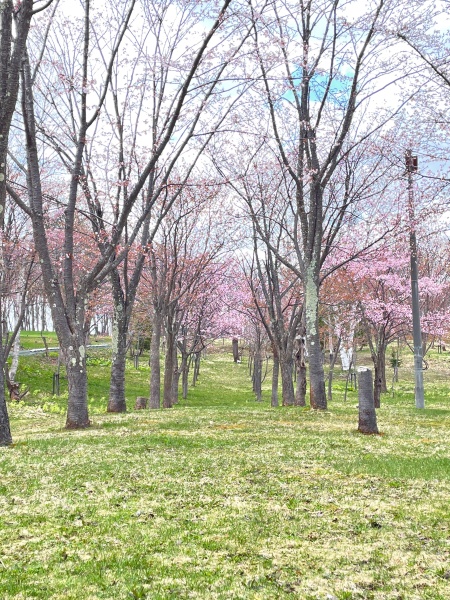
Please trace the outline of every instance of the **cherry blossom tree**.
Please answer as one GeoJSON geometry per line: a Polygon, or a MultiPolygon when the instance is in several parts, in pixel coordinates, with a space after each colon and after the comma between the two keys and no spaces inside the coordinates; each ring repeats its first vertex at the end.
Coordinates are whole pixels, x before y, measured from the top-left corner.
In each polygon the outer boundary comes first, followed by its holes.
{"type": "MultiPolygon", "coordinates": [[[[181,140],[177,150],[166,159],[168,165],[177,160],[187,143],[184,133],[192,134],[202,117],[205,99],[212,96],[219,77],[216,69],[211,80],[206,79],[210,70],[208,51],[212,38],[225,24],[230,0],[226,0],[214,16],[210,29],[199,37],[172,86],[167,82],[172,94],[163,126],[158,132],[152,148],[130,180],[125,180],[126,168],[119,183],[126,193],[122,195],[116,211],[114,205],[110,208],[101,194],[88,188],[90,162],[86,159],[89,143],[102,142],[102,134],[94,135],[97,127],[101,128],[101,120],[116,66],[120,60],[120,48],[126,37],[135,10],[136,0],[119,4],[113,3],[101,9],[109,17],[107,21],[92,13],[91,0],[85,0],[82,14],[74,17],[73,35],[60,38],[69,49],[60,56],[69,67],[69,72],[60,69],[61,63],[52,59],[40,62],[48,68],[40,70],[37,78],[33,78],[29,61],[24,64],[22,87],[23,92],[22,113],[24,122],[27,154],[27,170],[28,204],[16,193],[16,201],[31,217],[36,248],[42,268],[45,287],[51,306],[54,325],[59,339],[69,381],[69,396],[66,426],[70,428],[88,427],[86,363],[86,307],[89,296],[121,262],[136,239],[152,205],[155,193],[144,193],[144,211],[132,213],[144,191],[152,183],[152,175],[174,136],[181,140]],[[66,168],[70,174],[70,182],[64,201],[64,247],[63,286],[59,283],[51,256],[43,206],[42,182],[37,131],[45,133],[48,148],[52,139],[55,156],[59,157],[61,174],[66,168]],[[75,219],[77,214],[84,214],[91,223],[101,255],[76,286],[74,274],[74,253],[77,249],[74,242],[75,219]],[[51,126],[51,119],[64,123],[65,139],[57,138],[57,128],[51,126]],[[180,124],[181,115],[191,112],[194,101],[197,107],[191,120],[180,124]],[[134,225],[128,236],[123,237],[126,226],[131,221],[134,225]],[[203,96],[198,90],[206,90],[203,96]]],[[[65,15],[59,28],[68,31],[70,18],[65,15]]],[[[160,186],[164,187],[166,180],[163,176],[160,186]]]]}

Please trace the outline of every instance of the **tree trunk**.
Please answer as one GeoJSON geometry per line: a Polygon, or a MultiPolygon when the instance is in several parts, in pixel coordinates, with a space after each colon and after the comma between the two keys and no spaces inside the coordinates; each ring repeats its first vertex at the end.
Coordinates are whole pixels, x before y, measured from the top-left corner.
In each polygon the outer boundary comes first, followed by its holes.
{"type": "Polygon", "coordinates": [[[298,406],[306,406],[307,376],[307,372],[305,358],[304,331],[303,328],[296,337],[296,344],[295,361],[297,377],[296,378],[295,405],[298,406]]]}
{"type": "Polygon", "coordinates": [[[339,336],[337,343],[336,349],[333,349],[330,355],[330,363],[328,375],[328,396],[327,398],[328,402],[332,402],[332,386],[334,370],[341,343],[341,339],[339,336]]]}
{"type": "Polygon", "coordinates": [[[384,346],[380,355],[379,370],[380,382],[381,388],[380,386],[381,393],[387,393],[386,370],[386,346],[384,346]]]}
{"type": "Polygon", "coordinates": [[[182,356],[181,364],[182,384],[182,397],[184,400],[187,399],[188,391],[188,385],[189,365],[190,361],[185,353],[182,356]]]}
{"type": "Polygon", "coordinates": [[[69,390],[68,407],[66,426],[67,429],[76,429],[88,427],[90,423],[88,415],[87,382],[86,363],[86,350],[83,338],[83,343],[75,343],[67,348],[61,348],[65,364],[69,390]]]}
{"type": "Polygon", "coordinates": [[[180,372],[181,372],[178,368],[178,360],[177,345],[174,339],[173,348],[173,365],[172,388],[172,405],[178,404],[179,400],[179,382],[180,372]]]}
{"type": "Polygon", "coordinates": [[[295,399],[293,381],[292,373],[293,367],[293,362],[292,357],[283,356],[283,353],[280,357],[280,364],[282,384],[282,402],[283,406],[293,406],[295,403],[295,399]]]}
{"type": "Polygon", "coordinates": [[[165,362],[164,379],[163,402],[163,408],[172,408],[173,392],[174,359],[173,345],[174,343],[173,334],[168,329],[166,336],[166,347],[165,362]]]}
{"type": "Polygon", "coordinates": [[[121,302],[117,301],[114,308],[112,340],[112,354],[111,375],[109,393],[109,400],[107,408],[107,412],[118,413],[126,412],[125,385],[126,352],[127,334],[128,325],[124,307],[121,302]]]}
{"type": "Polygon", "coordinates": [[[358,431],[365,434],[378,434],[378,432],[374,402],[374,393],[372,375],[372,371],[369,369],[361,366],[358,370],[358,391],[359,413],[359,420],[358,431]]]}
{"type": "Polygon", "coordinates": [[[261,403],[262,399],[262,360],[261,351],[258,347],[255,352],[254,358],[253,379],[253,390],[256,395],[256,400],[261,403]]]}
{"type": "Polygon", "coordinates": [[[312,267],[310,267],[307,273],[305,290],[306,330],[306,338],[308,351],[309,361],[310,393],[310,400],[311,408],[321,410],[327,410],[327,403],[325,389],[325,379],[323,363],[323,356],[320,343],[319,328],[318,299],[318,277],[314,275],[312,267]]]}
{"type": "Polygon", "coordinates": [[[234,338],[232,339],[232,343],[233,359],[236,364],[237,363],[239,362],[239,342],[238,338],[234,338]]]}
{"type": "Polygon", "coordinates": [[[162,316],[160,311],[156,310],[154,311],[153,322],[152,335],[150,349],[150,366],[151,370],[150,379],[150,392],[149,409],[160,409],[161,368],[160,363],[160,347],[162,323],[162,316]]]}
{"type": "Polygon", "coordinates": [[[193,377],[192,386],[195,387],[198,379],[200,368],[201,354],[202,353],[198,352],[195,354],[194,365],[194,370],[193,377]]]}
{"type": "Polygon", "coordinates": [[[276,352],[274,352],[273,359],[273,369],[272,384],[271,407],[278,407],[279,404],[278,395],[279,371],[280,369],[279,359],[276,352]]]}
{"type": "Polygon", "coordinates": [[[8,446],[12,444],[12,439],[6,401],[4,375],[4,367],[2,341],[2,337],[0,334],[0,446],[8,446]]]}
{"type": "Polygon", "coordinates": [[[376,357],[374,361],[375,372],[374,391],[374,402],[375,408],[380,408],[381,404],[381,393],[385,393],[387,391],[386,380],[386,372],[385,359],[386,347],[382,345],[381,349],[379,346],[376,357]]]}
{"type": "Polygon", "coordinates": [[[15,380],[19,363],[20,341],[20,329],[16,335],[13,346],[11,355],[12,357],[11,367],[9,371],[9,377],[10,381],[14,382],[15,380]]]}
{"type": "Polygon", "coordinates": [[[306,406],[307,379],[307,373],[306,364],[297,367],[297,375],[296,390],[295,405],[303,407],[306,406]]]}

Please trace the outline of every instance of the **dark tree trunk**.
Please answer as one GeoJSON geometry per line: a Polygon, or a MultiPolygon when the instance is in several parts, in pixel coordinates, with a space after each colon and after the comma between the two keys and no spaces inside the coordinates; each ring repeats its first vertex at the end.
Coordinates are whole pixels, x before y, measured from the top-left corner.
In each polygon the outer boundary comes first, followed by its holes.
{"type": "Polygon", "coordinates": [[[262,399],[262,359],[260,347],[255,350],[254,358],[253,379],[253,390],[256,396],[256,400],[261,403],[262,399]]]}
{"type": "Polygon", "coordinates": [[[173,365],[172,388],[172,405],[179,403],[179,382],[180,372],[181,372],[178,368],[178,360],[177,345],[174,339],[173,348],[173,365]]]}
{"type": "Polygon", "coordinates": [[[335,349],[330,354],[330,363],[328,375],[328,396],[327,398],[328,402],[332,402],[332,385],[333,379],[334,369],[339,351],[341,339],[339,338],[335,349]]]}
{"type": "Polygon", "coordinates": [[[150,350],[150,366],[151,370],[150,381],[150,395],[149,408],[154,409],[160,409],[161,368],[160,363],[160,347],[162,324],[162,316],[160,311],[156,310],[154,312],[151,343],[150,350]]]}
{"type": "Polygon", "coordinates": [[[307,372],[306,365],[302,365],[297,368],[297,375],[296,390],[295,405],[303,407],[306,406],[307,379],[307,372]]]}
{"type": "Polygon", "coordinates": [[[380,386],[381,393],[387,393],[388,389],[387,390],[386,373],[386,346],[384,346],[380,355],[379,370],[379,374],[381,382],[380,383],[381,388],[380,386]]]}
{"type": "Polygon", "coordinates": [[[375,374],[374,389],[374,402],[375,408],[380,408],[381,404],[381,393],[385,393],[387,391],[386,382],[386,371],[385,358],[386,348],[384,344],[378,348],[377,356],[374,359],[375,374]]]}
{"type": "Polygon", "coordinates": [[[194,370],[193,377],[192,386],[195,387],[197,382],[200,370],[201,353],[197,352],[195,355],[194,364],[194,370]]]}
{"type": "Polygon", "coordinates": [[[5,390],[4,374],[3,351],[1,346],[2,342],[2,338],[0,335],[0,446],[8,446],[12,444],[12,439],[6,401],[5,390]]]}
{"type": "Polygon", "coordinates": [[[320,339],[318,334],[311,334],[307,340],[308,345],[309,365],[310,387],[310,400],[311,408],[321,410],[327,410],[327,404],[325,392],[325,387],[323,361],[323,356],[320,344],[320,339]]]}
{"type": "MultiPolygon", "coordinates": [[[[10,128],[18,97],[19,85],[22,60],[26,50],[26,44],[32,16],[33,0],[24,0],[20,3],[15,3],[11,0],[3,0],[0,4],[0,232],[4,231],[7,175],[7,157],[10,128]]],[[[12,440],[6,402],[4,374],[3,369],[5,368],[2,344],[2,336],[0,336],[0,446],[7,446],[11,444],[12,440]]],[[[0,272],[0,296],[2,293],[3,276],[0,272]]]]}
{"type": "Polygon", "coordinates": [[[239,362],[239,342],[238,338],[234,338],[233,337],[232,342],[233,359],[235,363],[239,362]]]}
{"type": "Polygon", "coordinates": [[[293,363],[292,356],[286,356],[280,355],[280,362],[282,385],[282,402],[283,406],[292,406],[295,404],[295,400],[293,380],[293,363]]]}
{"type": "Polygon", "coordinates": [[[296,387],[295,404],[297,406],[306,406],[307,377],[307,372],[305,358],[305,349],[303,336],[298,336],[296,340],[296,346],[295,361],[297,373],[296,387]]]}
{"type": "Polygon", "coordinates": [[[112,353],[111,376],[109,394],[109,400],[107,408],[107,412],[118,413],[126,412],[125,387],[125,379],[126,357],[127,337],[128,321],[125,312],[125,308],[121,302],[116,302],[114,310],[112,340],[112,353]]]}
{"type": "Polygon", "coordinates": [[[278,356],[276,352],[274,352],[273,357],[273,367],[272,384],[271,407],[278,407],[279,403],[278,397],[278,393],[279,375],[280,365],[278,356]]]}
{"type": "Polygon", "coordinates": [[[187,399],[188,391],[188,385],[189,366],[190,360],[186,354],[182,354],[181,365],[180,369],[182,376],[182,397],[184,400],[187,399]]]}
{"type": "Polygon", "coordinates": [[[168,328],[166,335],[166,347],[165,360],[164,379],[163,402],[163,408],[171,408],[173,404],[173,390],[174,360],[174,351],[173,346],[175,342],[173,334],[168,328]]]}
{"type": "Polygon", "coordinates": [[[358,368],[358,391],[359,413],[359,420],[358,431],[365,434],[379,434],[378,430],[374,402],[374,393],[372,375],[372,370],[363,367],[358,368]]]}
{"type": "Polygon", "coordinates": [[[327,403],[325,389],[325,378],[323,362],[323,355],[320,342],[319,330],[318,293],[319,288],[318,281],[318,274],[314,274],[310,267],[306,276],[305,288],[306,334],[306,339],[308,351],[309,361],[310,395],[310,404],[312,409],[327,410],[327,403]]]}

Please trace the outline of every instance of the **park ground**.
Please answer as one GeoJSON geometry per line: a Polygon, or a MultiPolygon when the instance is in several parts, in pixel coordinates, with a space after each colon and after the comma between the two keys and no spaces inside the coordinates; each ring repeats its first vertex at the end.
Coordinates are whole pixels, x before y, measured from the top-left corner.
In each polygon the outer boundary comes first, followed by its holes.
{"type": "MultiPolygon", "coordinates": [[[[432,354],[425,377],[427,409],[415,410],[410,360],[405,356],[399,379],[392,392],[383,396],[378,415],[379,436],[358,435],[355,391],[344,401],[344,375],[337,373],[333,401],[326,412],[284,407],[270,408],[270,380],[265,383],[264,402],[255,403],[245,363],[234,365],[228,345],[219,345],[203,359],[198,386],[190,391],[189,398],[170,410],[132,411],[136,395],[147,395],[149,371],[144,358],[137,372],[130,359],[127,389],[129,412],[122,415],[105,414],[109,357],[98,350],[89,357],[91,429],[66,432],[64,380],[60,397],[50,395],[57,356],[22,358],[18,379],[30,385],[30,393],[23,402],[9,406],[15,446],[0,450],[0,599],[22,599],[107,600],[226,599],[383,600],[450,600],[450,354],[432,354]]],[[[35,340],[24,338],[24,344],[35,345],[35,340]]]]}

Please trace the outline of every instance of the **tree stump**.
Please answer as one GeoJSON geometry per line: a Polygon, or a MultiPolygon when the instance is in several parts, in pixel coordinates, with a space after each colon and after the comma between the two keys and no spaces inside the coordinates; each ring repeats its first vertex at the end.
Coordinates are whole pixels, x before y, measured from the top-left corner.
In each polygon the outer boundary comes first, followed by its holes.
{"type": "Polygon", "coordinates": [[[136,401],[134,409],[136,410],[140,410],[148,408],[147,407],[148,399],[149,398],[140,396],[136,398],[136,401]]]}
{"type": "Polygon", "coordinates": [[[374,403],[374,393],[372,371],[365,367],[360,367],[358,370],[358,390],[359,412],[359,420],[358,431],[365,434],[377,434],[379,433],[377,425],[376,414],[374,403]]]}

